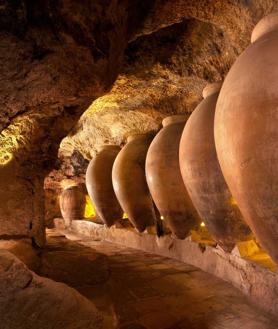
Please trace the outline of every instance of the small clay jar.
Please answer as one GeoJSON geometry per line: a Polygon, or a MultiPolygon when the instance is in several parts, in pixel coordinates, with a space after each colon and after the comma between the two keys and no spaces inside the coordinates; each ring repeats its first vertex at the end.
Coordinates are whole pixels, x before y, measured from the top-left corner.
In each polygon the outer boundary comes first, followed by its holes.
{"type": "Polygon", "coordinates": [[[118,200],[122,208],[131,222],[139,232],[143,232],[147,227],[155,224],[155,214],[152,199],[147,184],[145,174],[145,161],[148,148],[153,138],[153,134],[136,134],[128,137],[127,143],[119,153],[115,160],[112,171],[112,178],[114,190],[118,200]]]}
{"type": "Polygon", "coordinates": [[[180,150],[179,154],[181,171],[184,183],[195,207],[215,241],[226,251],[231,251],[238,241],[243,241],[250,238],[251,231],[245,223],[224,179],[217,157],[216,153],[214,137],[214,118],[216,103],[222,83],[208,84],[203,91],[204,98],[194,111],[185,125],[180,144],[180,150]]]}
{"type": "Polygon", "coordinates": [[[86,185],[88,193],[98,215],[105,224],[109,227],[113,225],[116,221],[122,218],[123,212],[115,194],[112,183],[112,169],[115,159],[120,151],[120,147],[116,145],[104,145],[99,151],[97,155],[90,162],[86,172],[86,185]]]}
{"type": "Polygon", "coordinates": [[[147,153],[146,164],[146,176],[148,185],[153,199],[162,217],[174,235],[178,238],[183,239],[190,234],[190,230],[196,228],[200,220],[196,211],[191,201],[183,182],[179,166],[179,144],[182,132],[188,115],[174,115],[164,119],[162,123],[163,127],[155,137],[152,142],[147,153]]]}
{"type": "Polygon", "coordinates": [[[74,220],[82,219],[83,218],[85,209],[86,201],[85,195],[82,188],[79,186],[71,186],[70,188],[64,189],[60,196],[60,208],[62,216],[65,222],[65,226],[68,227],[71,225],[71,221],[74,220]]]}
{"type": "Polygon", "coordinates": [[[253,30],[252,37],[252,43],[238,58],[228,73],[218,98],[215,116],[215,140],[217,153],[222,171],[229,187],[238,204],[244,218],[263,247],[267,250],[274,261],[278,264],[278,177],[277,173],[278,163],[278,58],[278,13],[274,13],[262,19],[253,30]]]}

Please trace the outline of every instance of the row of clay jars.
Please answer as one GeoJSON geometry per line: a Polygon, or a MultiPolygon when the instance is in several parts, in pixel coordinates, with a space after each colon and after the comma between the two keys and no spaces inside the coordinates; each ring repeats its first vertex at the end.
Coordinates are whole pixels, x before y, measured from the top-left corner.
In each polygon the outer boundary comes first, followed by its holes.
{"type": "MultiPolygon", "coordinates": [[[[205,99],[196,109],[184,128],[187,117],[179,115],[170,117],[163,120],[163,129],[159,132],[151,143],[152,135],[136,135],[129,138],[128,143],[121,152],[119,146],[109,145],[104,146],[88,166],[86,177],[87,189],[99,216],[109,226],[113,225],[122,215],[122,211],[114,191],[115,190],[122,207],[135,227],[141,232],[148,226],[153,225],[156,219],[151,198],[148,187],[159,211],[166,221],[172,231],[177,237],[182,239],[189,235],[191,229],[195,228],[200,220],[191,202],[191,198],[202,219],[206,222],[210,231],[218,243],[226,250],[231,250],[236,241],[245,239],[250,232],[240,219],[241,217],[236,205],[231,203],[232,198],[221,172],[216,155],[213,134],[213,127],[214,111],[220,85],[206,87],[204,94],[205,99]],[[181,142],[180,153],[182,177],[179,168],[179,143],[183,131],[183,136],[181,142]],[[146,160],[146,167],[147,187],[144,169],[146,160]],[[111,175],[113,166],[113,186],[111,175]],[[189,196],[185,186],[189,192],[189,196]]],[[[81,214],[76,215],[78,203],[81,197],[74,186],[72,194],[70,190],[64,192],[71,195],[66,208],[72,207],[70,220],[80,218],[81,214]]]]}
{"type": "Polygon", "coordinates": [[[231,191],[234,196],[245,219],[262,245],[278,264],[278,168],[278,55],[278,12],[266,17],[259,22],[253,31],[251,39],[252,43],[239,57],[234,64],[226,77],[217,102],[215,117],[215,140],[217,153],[224,176],[231,191]]]}
{"type": "MultiPolygon", "coordinates": [[[[151,137],[147,135],[136,135],[129,138],[127,146],[123,150],[115,166],[114,181],[117,190],[117,194],[123,207],[134,225],[139,231],[143,231],[146,227],[153,224],[155,220],[152,202],[145,179],[144,168],[147,149],[146,171],[147,181],[153,198],[161,214],[164,218],[172,231],[177,237],[182,239],[189,235],[191,229],[195,228],[200,221],[193,206],[183,182],[179,169],[178,155],[179,151],[179,143],[187,116],[176,115],[163,120],[163,128],[156,136],[150,146],[151,137]],[[142,201],[138,209],[138,200],[142,201]]],[[[194,122],[192,135],[190,129],[185,129],[183,136],[182,145],[185,145],[185,152],[188,145],[192,145],[196,155],[202,154],[200,147],[204,146],[203,140],[210,142],[206,159],[211,155],[215,154],[215,158],[210,172],[203,176],[204,180],[216,181],[218,175],[218,187],[222,185],[222,189],[218,189],[219,194],[218,204],[207,202],[203,210],[194,196],[194,189],[190,188],[190,179],[185,181],[195,205],[201,216],[206,221],[211,232],[219,243],[225,247],[229,246],[230,238],[228,232],[234,233],[236,225],[232,225],[239,214],[234,206],[234,211],[229,203],[225,204],[231,197],[226,186],[218,165],[214,148],[213,131],[213,120],[203,117],[208,124],[209,132],[206,136],[207,131],[194,122]],[[194,142],[194,133],[201,131],[199,145],[194,142]],[[186,137],[186,130],[191,138],[186,137]],[[230,210],[230,218],[226,217],[230,210]]],[[[95,206],[96,211],[103,221],[109,226],[113,225],[122,215],[122,211],[114,193],[111,176],[113,164],[120,150],[119,146],[105,145],[91,162],[88,167],[86,175],[86,183],[89,194],[95,206]]],[[[64,210],[63,215],[67,224],[72,220],[82,218],[84,210],[84,197],[80,190],[75,186],[63,192],[61,200],[65,204],[60,206],[64,210]]],[[[191,121],[201,105],[208,110],[203,112],[213,118],[215,102],[217,97],[212,97],[212,106],[205,106],[206,102],[201,103],[185,127],[192,127],[191,121]]],[[[206,201],[211,200],[215,191],[206,191],[206,201]]],[[[208,165],[208,161],[200,163],[201,171],[208,165]]],[[[204,197],[197,186],[196,195],[200,198],[204,197]]],[[[238,239],[242,239],[242,234],[238,234],[238,239]]],[[[192,151],[187,154],[189,160],[192,151]]]]}
{"type": "MultiPolygon", "coordinates": [[[[242,224],[241,216],[233,200],[220,171],[217,160],[214,147],[215,147],[213,137],[213,127],[214,109],[217,97],[211,97],[215,99],[212,107],[213,109],[210,114],[210,120],[206,118],[210,123],[208,127],[210,130],[192,128],[196,132],[204,131],[205,133],[203,140],[209,140],[207,133],[210,134],[211,143],[208,143],[210,147],[214,152],[207,152],[214,157],[214,166],[211,160],[210,167],[214,168],[214,175],[216,178],[210,186],[210,190],[205,191],[205,194],[199,193],[199,200],[196,191],[201,188],[206,189],[212,176],[203,176],[195,186],[195,192],[194,189],[194,183],[192,186],[192,182],[194,179],[194,175],[187,179],[186,176],[186,168],[183,174],[186,186],[187,185],[194,203],[199,212],[207,223],[211,232],[221,245],[227,249],[231,249],[234,244],[237,240],[245,239],[248,235],[249,231],[246,225],[242,224]],[[207,202],[203,202],[203,198],[206,193],[207,198],[207,202]],[[208,178],[202,182],[203,177],[208,178]]],[[[201,117],[200,122],[204,124],[207,121],[201,121],[205,118],[205,114],[202,120],[202,115],[198,115],[201,117]]],[[[205,104],[210,102],[204,102],[201,107],[205,107],[205,104]]],[[[204,168],[206,168],[207,163],[203,163],[204,168]]],[[[155,192],[153,192],[154,199],[156,199],[155,192]]],[[[277,234],[274,234],[276,243],[277,234]]],[[[198,166],[203,167],[199,164],[196,169],[198,173],[198,166]]],[[[152,184],[149,181],[150,189],[152,184]]],[[[162,205],[160,210],[163,213],[162,205]]],[[[169,186],[169,195],[171,190],[169,186]]],[[[226,123],[230,121],[227,119],[226,123]]]]}
{"type": "Polygon", "coordinates": [[[63,217],[65,222],[65,226],[68,227],[70,226],[72,220],[76,220],[81,219],[84,217],[84,213],[85,209],[86,201],[85,195],[81,186],[71,186],[70,188],[64,189],[60,196],[60,208],[62,216],[63,217]]]}
{"type": "Polygon", "coordinates": [[[223,249],[227,251],[231,251],[237,242],[250,239],[250,230],[243,220],[242,216],[231,194],[223,176],[217,157],[214,138],[214,118],[216,103],[221,87],[221,83],[210,84],[204,89],[203,94],[204,99],[193,112],[186,124],[181,138],[179,155],[181,172],[184,183],[191,198],[193,203],[212,236],[223,249]]]}
{"type": "MultiPolygon", "coordinates": [[[[113,157],[103,153],[108,153],[108,148],[106,148],[95,157],[91,162],[87,170],[86,181],[88,190],[94,204],[99,213],[100,206],[103,207],[102,215],[112,204],[108,201],[114,199],[113,191],[110,185],[109,188],[102,188],[98,185],[104,184],[106,185],[111,184],[111,168],[114,160],[112,174],[114,190],[119,201],[123,209],[134,226],[141,232],[145,230],[147,226],[152,226],[157,220],[152,199],[153,198],[159,211],[163,216],[169,225],[172,232],[179,238],[184,238],[189,235],[191,229],[195,228],[200,220],[192,204],[184,186],[179,169],[178,154],[178,150],[179,142],[184,125],[187,116],[173,116],[163,120],[164,127],[151,143],[153,136],[149,134],[141,134],[130,136],[126,145],[121,151],[116,150],[113,157]],[[110,164],[105,168],[101,168],[101,164],[105,161],[109,160],[110,164]],[[148,154],[145,175],[145,164],[147,152],[148,154]],[[152,196],[151,196],[147,185],[150,187],[152,196]],[[97,164],[101,170],[97,170],[97,164]],[[148,185],[146,181],[146,175],[148,180],[148,185]],[[161,163],[165,164],[161,168],[161,163]]],[[[102,216],[102,218],[107,224],[107,217],[102,216]]],[[[118,216],[115,211],[114,221],[118,216]]],[[[110,150],[112,153],[112,146],[110,150]]]]}
{"type": "Polygon", "coordinates": [[[189,235],[191,230],[196,227],[200,221],[196,211],[186,190],[182,179],[179,167],[179,144],[182,132],[186,121],[188,117],[187,115],[175,115],[164,119],[162,123],[163,127],[155,137],[150,146],[147,154],[146,165],[146,176],[148,185],[153,199],[160,213],[169,227],[172,233],[178,238],[183,239],[189,235]]]}
{"type": "Polygon", "coordinates": [[[92,159],[87,169],[86,174],[86,185],[88,193],[95,208],[97,214],[108,227],[112,226],[116,221],[122,218],[123,213],[120,205],[115,195],[112,183],[112,170],[113,164],[118,154],[121,150],[119,146],[113,145],[104,145],[99,151],[97,155],[92,159]]]}
{"type": "MultiPolygon", "coordinates": [[[[182,239],[190,234],[190,230],[195,228],[201,222],[186,189],[179,168],[179,144],[187,116],[177,115],[163,119],[163,129],[159,132],[151,143],[152,136],[148,135],[136,135],[129,138],[128,143],[119,154],[119,147],[107,146],[92,160],[88,168],[86,178],[87,188],[97,210],[104,222],[112,224],[120,217],[119,208],[112,186],[111,174],[113,162],[117,158],[113,167],[113,185],[122,207],[135,227],[141,232],[148,226],[153,225],[156,220],[151,197],[148,188],[149,187],[152,197],[160,213],[164,218],[174,235],[182,239]],[[146,154],[147,152],[146,167],[146,179],[144,170],[146,154]]],[[[209,175],[202,177],[212,182],[215,179],[220,187],[218,200],[213,203],[208,202],[203,209],[191,193],[195,205],[202,218],[206,221],[211,232],[219,243],[226,249],[230,250],[237,240],[242,240],[249,231],[239,219],[240,215],[236,206],[230,204],[231,196],[223,178],[216,158],[213,135],[213,120],[206,119],[209,123],[209,130],[201,131],[202,137],[209,142],[209,147],[207,155],[208,161],[212,153],[214,157],[209,175]]],[[[205,113],[213,119],[215,104],[217,97],[213,97],[213,100],[205,113]]],[[[207,199],[211,199],[216,190],[204,191],[207,199]]],[[[198,125],[193,124],[193,133],[199,132],[198,125]]],[[[185,138],[185,147],[190,144],[191,138],[185,138]]],[[[199,195],[198,185],[195,193],[200,198],[204,197],[204,193],[199,195]]],[[[198,155],[201,145],[194,144],[195,148],[198,155]]],[[[204,162],[199,164],[205,166],[208,164],[204,162]]],[[[199,179],[199,184],[203,183],[199,179]]]]}

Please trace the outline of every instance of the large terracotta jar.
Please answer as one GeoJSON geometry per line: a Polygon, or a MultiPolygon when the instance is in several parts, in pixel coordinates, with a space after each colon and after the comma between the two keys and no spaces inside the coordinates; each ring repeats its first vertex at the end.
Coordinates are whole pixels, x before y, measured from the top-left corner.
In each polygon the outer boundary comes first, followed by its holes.
{"type": "Polygon", "coordinates": [[[233,195],[246,221],[262,245],[278,264],[278,152],[278,24],[278,14],[276,13],[262,19],[255,28],[252,35],[252,43],[238,58],[227,75],[218,99],[215,116],[215,140],[217,153],[224,176],[233,195]]]}
{"type": "Polygon", "coordinates": [[[117,199],[113,188],[112,181],[112,169],[114,161],[120,151],[120,147],[115,145],[104,145],[99,151],[97,155],[92,159],[87,169],[86,174],[86,187],[97,214],[108,227],[112,226],[117,220],[121,219],[123,213],[120,205],[117,199]]]}
{"type": "Polygon", "coordinates": [[[153,138],[153,134],[138,134],[136,135],[129,136],[127,143],[119,153],[114,163],[112,173],[112,178],[114,190],[122,208],[127,215],[132,224],[136,227],[139,232],[143,232],[147,227],[155,224],[155,214],[153,206],[153,202],[147,185],[145,174],[145,161],[148,148],[153,138]]]}
{"type": "Polygon", "coordinates": [[[188,115],[175,115],[164,119],[162,123],[163,129],[156,135],[149,148],[146,160],[146,172],[147,182],[153,199],[161,215],[174,235],[182,240],[189,235],[190,230],[198,226],[198,216],[184,185],[181,175],[179,165],[179,144],[182,132],[188,115]]]}
{"type": "Polygon", "coordinates": [[[64,189],[60,196],[60,208],[62,216],[65,222],[66,227],[70,226],[72,220],[75,220],[82,219],[84,215],[84,213],[86,201],[85,195],[82,188],[79,186],[71,186],[71,187],[64,189]]]}
{"type": "Polygon", "coordinates": [[[205,223],[210,233],[220,246],[227,251],[231,251],[237,242],[250,238],[250,230],[243,220],[240,212],[229,190],[224,178],[217,158],[214,137],[214,117],[216,104],[219,93],[221,87],[221,83],[210,84],[204,89],[203,94],[204,99],[197,107],[192,114],[186,124],[181,138],[179,155],[180,159],[180,167],[184,183],[193,202],[200,216],[205,223]]]}

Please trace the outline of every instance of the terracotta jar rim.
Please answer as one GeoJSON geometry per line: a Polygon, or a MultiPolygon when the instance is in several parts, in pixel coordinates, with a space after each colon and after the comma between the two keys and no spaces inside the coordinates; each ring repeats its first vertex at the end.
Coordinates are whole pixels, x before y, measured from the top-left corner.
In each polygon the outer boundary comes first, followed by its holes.
{"type": "Polygon", "coordinates": [[[74,185],[70,185],[65,187],[63,187],[63,191],[75,189],[79,189],[80,188],[78,184],[74,185]]]}
{"type": "Polygon", "coordinates": [[[185,123],[187,120],[189,116],[189,114],[181,114],[179,115],[175,115],[169,116],[164,118],[162,122],[162,126],[165,127],[172,124],[183,123],[185,123]]]}
{"type": "Polygon", "coordinates": [[[278,30],[278,12],[274,12],[262,18],[255,26],[252,32],[251,37],[251,43],[253,43],[263,36],[275,30],[278,30]]]}
{"type": "Polygon", "coordinates": [[[203,90],[202,95],[204,99],[220,91],[222,86],[222,82],[217,82],[213,83],[207,84],[203,90]]]}
{"type": "Polygon", "coordinates": [[[98,152],[108,149],[120,149],[120,146],[119,146],[115,144],[103,144],[105,145],[101,145],[97,150],[98,152]]]}
{"type": "Polygon", "coordinates": [[[139,139],[143,137],[152,137],[154,134],[150,132],[151,133],[136,133],[128,135],[127,139],[127,143],[137,139],[139,139]]]}

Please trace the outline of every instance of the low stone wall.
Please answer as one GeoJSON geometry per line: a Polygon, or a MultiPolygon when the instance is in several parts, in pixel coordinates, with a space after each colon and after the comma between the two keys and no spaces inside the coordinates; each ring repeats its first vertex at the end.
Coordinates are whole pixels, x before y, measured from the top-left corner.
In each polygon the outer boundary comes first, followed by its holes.
{"type": "MultiPolygon", "coordinates": [[[[249,297],[253,302],[261,308],[277,317],[278,311],[278,274],[273,272],[266,268],[262,267],[257,264],[242,258],[234,252],[230,254],[217,247],[213,247],[193,242],[190,238],[183,240],[175,239],[169,235],[159,238],[155,235],[144,233],[141,234],[134,230],[117,228],[114,226],[108,229],[106,226],[83,220],[77,220],[72,222],[71,231],[93,239],[105,240],[110,242],[145,251],[151,253],[175,259],[195,266],[217,277],[229,282],[249,297]]],[[[54,220],[56,228],[59,230],[64,230],[63,220],[58,218],[54,220]]]]}

